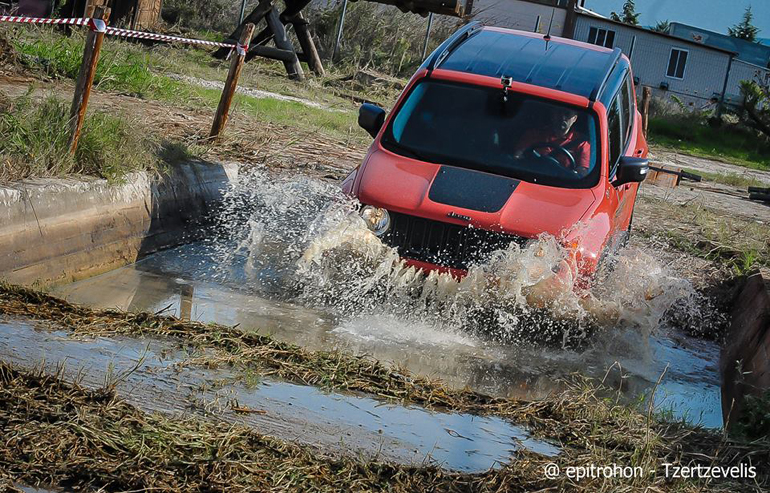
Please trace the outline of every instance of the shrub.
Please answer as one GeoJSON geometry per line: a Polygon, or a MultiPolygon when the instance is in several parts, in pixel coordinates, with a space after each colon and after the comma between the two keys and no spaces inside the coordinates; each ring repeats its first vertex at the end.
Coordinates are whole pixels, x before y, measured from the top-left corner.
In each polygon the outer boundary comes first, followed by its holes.
{"type": "MultiPolygon", "coordinates": [[[[395,7],[367,2],[355,2],[348,5],[338,56],[335,60],[338,65],[360,69],[369,68],[396,76],[409,76],[422,62],[422,52],[428,19],[412,13],[402,13],[395,7]]],[[[331,59],[337,33],[342,5],[339,1],[334,7],[325,6],[311,6],[308,10],[308,16],[316,39],[317,47],[322,58],[331,59]]],[[[436,15],[432,27],[428,53],[450,35],[458,26],[459,20],[451,17],[436,15]]]]}
{"type": "MultiPolygon", "coordinates": [[[[241,2],[230,0],[164,0],[161,15],[163,20],[168,23],[196,30],[208,30],[222,32],[230,32],[237,26],[239,18],[241,2]]],[[[256,7],[259,0],[247,0],[246,14],[256,7]]]]}
{"type": "Polygon", "coordinates": [[[60,176],[74,174],[86,174],[118,181],[128,172],[154,167],[158,162],[152,151],[154,146],[142,135],[142,130],[125,119],[102,112],[93,113],[86,118],[77,150],[74,157],[68,153],[69,131],[69,105],[52,95],[40,101],[36,101],[28,94],[13,101],[5,98],[0,107],[0,177],[3,181],[20,179],[32,176],[60,176]]]}

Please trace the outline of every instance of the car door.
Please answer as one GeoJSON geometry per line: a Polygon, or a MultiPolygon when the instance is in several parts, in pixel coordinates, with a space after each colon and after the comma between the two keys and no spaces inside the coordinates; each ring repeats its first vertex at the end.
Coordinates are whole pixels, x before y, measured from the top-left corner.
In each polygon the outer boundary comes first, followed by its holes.
{"type": "MultiPolygon", "coordinates": [[[[623,148],[623,131],[620,93],[618,92],[612,99],[608,109],[607,118],[608,127],[609,173],[609,184],[607,190],[611,211],[610,216],[612,223],[611,229],[613,238],[615,237],[619,227],[622,210],[621,204],[624,197],[624,186],[617,187],[612,184],[615,178],[623,148]]],[[[609,244],[611,248],[615,245],[609,244]]]]}
{"type": "MultiPolygon", "coordinates": [[[[630,73],[627,73],[623,82],[614,98],[608,115],[611,147],[610,152],[610,182],[614,179],[621,156],[632,156],[635,151],[635,135],[634,130],[636,109],[633,94],[633,88],[631,84],[630,73]]],[[[635,198],[638,187],[638,183],[629,183],[613,187],[617,194],[618,204],[615,213],[615,227],[617,231],[625,231],[628,227],[632,212],[635,198]]]]}

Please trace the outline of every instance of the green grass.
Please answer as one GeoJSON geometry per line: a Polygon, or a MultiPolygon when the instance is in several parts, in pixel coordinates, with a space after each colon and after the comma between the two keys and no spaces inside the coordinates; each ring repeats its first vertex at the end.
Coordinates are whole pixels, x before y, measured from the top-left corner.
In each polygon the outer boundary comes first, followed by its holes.
{"type": "Polygon", "coordinates": [[[157,167],[159,161],[153,154],[153,143],[145,138],[141,128],[121,117],[101,112],[91,113],[87,116],[75,155],[71,156],[69,152],[69,104],[51,95],[40,101],[34,101],[29,93],[13,101],[6,99],[0,107],[0,155],[0,180],[6,181],[20,179],[32,176],[60,176],[74,174],[84,174],[102,177],[113,181],[121,179],[128,172],[157,167]]]}
{"type": "MultiPolygon", "coordinates": [[[[108,38],[104,43],[94,83],[98,89],[122,93],[146,99],[163,101],[178,105],[215,110],[221,94],[219,90],[205,88],[163,75],[168,73],[215,81],[225,81],[229,63],[212,59],[210,51],[193,48],[163,45],[150,48],[134,43],[108,38]]],[[[252,87],[311,100],[346,110],[334,111],[309,106],[296,102],[237,95],[234,107],[263,121],[318,131],[338,137],[348,136],[353,128],[357,129],[355,107],[350,101],[332,95],[315,80],[302,83],[290,81],[283,75],[267,75],[272,64],[252,63],[246,65],[240,83],[241,87],[252,87]]],[[[82,56],[83,34],[76,31],[70,38],[48,29],[23,30],[17,28],[10,37],[23,63],[49,77],[73,79],[77,77],[82,56]]]]}
{"type": "Polygon", "coordinates": [[[770,185],[762,181],[755,178],[736,173],[711,173],[693,169],[683,168],[683,171],[699,175],[704,179],[702,180],[738,187],[746,188],[751,186],[762,187],[770,187],[770,185]]]}
{"type": "Polygon", "coordinates": [[[644,195],[637,203],[640,212],[651,217],[656,227],[646,232],[643,227],[637,228],[644,236],[661,238],[666,241],[671,247],[694,256],[717,262],[729,268],[737,275],[744,275],[760,267],[770,267],[770,226],[743,218],[727,216],[711,209],[694,204],[681,205],[644,195]]]}
{"type": "Polygon", "coordinates": [[[726,125],[716,128],[702,122],[696,117],[687,116],[683,117],[664,118],[660,117],[649,119],[649,140],[654,145],[671,148],[681,152],[701,157],[720,159],[735,164],[759,170],[770,170],[770,142],[746,130],[733,125],[726,125]]]}

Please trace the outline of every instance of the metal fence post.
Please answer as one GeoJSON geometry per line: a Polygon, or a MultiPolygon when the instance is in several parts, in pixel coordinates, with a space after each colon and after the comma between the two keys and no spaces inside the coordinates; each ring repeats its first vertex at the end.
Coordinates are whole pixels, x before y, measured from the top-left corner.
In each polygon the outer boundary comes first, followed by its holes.
{"type": "Polygon", "coordinates": [[[334,47],[332,54],[332,61],[334,60],[338,53],[340,43],[343,30],[344,22],[347,6],[348,0],[343,0],[343,6],[342,11],[340,17],[338,30],[334,47]]]}
{"type": "Polygon", "coordinates": [[[242,0],[239,19],[238,26],[243,23],[243,18],[244,20],[246,6],[247,0],[242,0]]]}
{"type": "Polygon", "coordinates": [[[433,13],[431,12],[428,17],[428,21],[425,39],[422,52],[422,60],[425,60],[427,52],[430,36],[433,20],[433,13]]]}

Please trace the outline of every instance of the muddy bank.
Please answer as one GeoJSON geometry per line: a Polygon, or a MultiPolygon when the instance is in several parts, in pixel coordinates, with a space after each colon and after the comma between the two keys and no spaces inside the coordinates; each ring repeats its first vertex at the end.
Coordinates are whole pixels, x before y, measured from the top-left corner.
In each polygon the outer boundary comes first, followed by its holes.
{"type": "MultiPolygon", "coordinates": [[[[0,364],[0,427],[6,439],[0,447],[0,459],[5,466],[1,472],[23,483],[97,487],[112,491],[153,488],[163,491],[192,491],[205,485],[210,488],[305,491],[310,490],[388,489],[392,491],[524,491],[544,489],[597,492],[654,488],[661,491],[761,491],[768,482],[762,470],[756,482],[697,481],[664,477],[662,463],[736,465],[742,463],[764,464],[770,460],[770,448],[760,443],[744,444],[701,429],[663,421],[624,406],[585,380],[574,383],[564,392],[536,402],[491,398],[475,392],[446,389],[441,384],[343,353],[310,352],[257,335],[240,333],[226,327],[181,321],[157,315],[88,310],[27,290],[5,288],[0,295],[2,313],[55,322],[70,334],[96,336],[118,340],[122,335],[164,337],[186,341],[189,352],[216,369],[250,369],[263,380],[279,376],[301,383],[311,382],[332,388],[354,390],[403,402],[420,402],[442,408],[502,418],[509,422],[526,425],[536,437],[558,445],[562,452],[555,458],[521,449],[506,466],[479,474],[452,473],[433,467],[415,468],[350,459],[330,459],[314,450],[258,435],[250,427],[143,412],[118,398],[114,392],[119,378],[108,379],[107,389],[90,390],[61,380],[0,364]],[[563,475],[553,480],[544,476],[543,468],[552,461],[561,467],[613,463],[644,467],[642,477],[575,481],[563,475]],[[206,359],[206,350],[225,351],[227,358],[206,359]]],[[[254,402],[237,404],[248,415],[260,410],[254,402]]],[[[170,362],[173,354],[163,354],[162,345],[149,348],[170,362]]],[[[136,358],[142,343],[126,345],[136,358]]],[[[125,371],[115,373],[130,381],[125,371]]],[[[121,368],[131,368],[128,361],[121,368]]]]}
{"type": "Polygon", "coordinates": [[[44,285],[73,281],[111,270],[157,250],[180,244],[189,225],[205,216],[221,199],[225,189],[237,176],[237,164],[190,163],[173,167],[166,176],[153,176],[147,173],[130,174],[124,183],[110,184],[104,179],[32,179],[0,187],[0,279],[22,284],[38,283],[44,285]]]}

